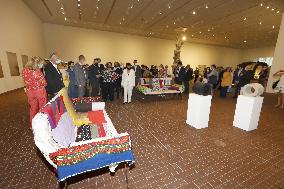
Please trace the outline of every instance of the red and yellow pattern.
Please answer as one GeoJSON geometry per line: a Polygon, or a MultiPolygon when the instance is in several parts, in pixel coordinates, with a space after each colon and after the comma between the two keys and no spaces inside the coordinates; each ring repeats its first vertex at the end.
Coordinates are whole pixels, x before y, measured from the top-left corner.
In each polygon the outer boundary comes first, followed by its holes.
{"type": "Polygon", "coordinates": [[[73,146],[68,148],[63,148],[49,155],[51,160],[58,166],[63,166],[75,164],[80,162],[91,158],[101,153],[110,154],[118,153],[126,151],[131,150],[130,139],[129,135],[126,135],[121,137],[117,138],[108,139],[96,142],[94,142],[77,146],[73,146]]]}

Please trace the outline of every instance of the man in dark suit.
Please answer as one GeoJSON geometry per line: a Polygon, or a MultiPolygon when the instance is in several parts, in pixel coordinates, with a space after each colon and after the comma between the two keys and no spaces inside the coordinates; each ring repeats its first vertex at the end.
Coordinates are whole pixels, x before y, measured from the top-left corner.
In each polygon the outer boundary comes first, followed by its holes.
{"type": "Polygon", "coordinates": [[[189,83],[193,78],[193,71],[191,67],[189,66],[191,65],[187,65],[185,69],[185,73],[184,82],[185,88],[184,92],[185,94],[189,94],[189,83]]]}
{"type": "Polygon", "coordinates": [[[181,85],[183,84],[185,77],[185,68],[183,66],[181,61],[179,60],[177,64],[177,66],[175,70],[175,83],[181,85]]]}
{"type": "Polygon", "coordinates": [[[56,53],[52,53],[49,58],[49,60],[47,64],[45,65],[44,69],[44,73],[47,84],[46,89],[48,96],[48,100],[49,100],[55,96],[64,86],[62,75],[62,74],[58,68],[57,69],[57,65],[61,63],[61,61],[56,53]]]}
{"type": "Polygon", "coordinates": [[[87,79],[87,74],[84,67],[83,66],[85,61],[85,57],[82,55],[79,56],[79,60],[74,66],[75,80],[75,84],[78,88],[78,97],[84,97],[86,93],[87,79]]]}
{"type": "Polygon", "coordinates": [[[238,77],[238,81],[236,85],[236,89],[235,93],[234,98],[237,98],[240,93],[241,88],[246,85],[249,84],[252,78],[252,75],[250,69],[249,71],[249,66],[246,66],[245,69],[240,69],[238,77]]]}
{"type": "Polygon", "coordinates": [[[100,83],[100,72],[99,68],[100,69],[98,64],[99,62],[99,58],[96,58],[91,66],[89,67],[88,72],[88,78],[92,87],[92,92],[91,94],[94,98],[94,96],[98,96],[99,95],[100,83]]]}
{"type": "Polygon", "coordinates": [[[142,78],[142,71],[140,66],[138,65],[137,60],[134,60],[133,63],[134,67],[133,65],[133,68],[135,72],[135,85],[138,85],[140,82],[140,78],[142,78]]]}

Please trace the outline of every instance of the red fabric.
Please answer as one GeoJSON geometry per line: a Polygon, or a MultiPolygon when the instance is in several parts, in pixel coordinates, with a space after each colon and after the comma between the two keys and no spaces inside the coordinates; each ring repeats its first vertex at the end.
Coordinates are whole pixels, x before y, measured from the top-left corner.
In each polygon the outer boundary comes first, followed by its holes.
{"type": "Polygon", "coordinates": [[[159,80],[160,88],[164,87],[163,86],[163,80],[159,80]]]}
{"type": "Polygon", "coordinates": [[[28,68],[24,68],[22,71],[22,75],[24,83],[25,83],[26,89],[27,91],[34,90],[40,90],[45,89],[45,88],[47,84],[45,78],[41,70],[33,70],[28,68]]]}
{"type": "Polygon", "coordinates": [[[104,114],[102,110],[97,110],[99,111],[94,111],[88,112],[88,117],[91,122],[91,123],[98,124],[106,123],[106,121],[104,117],[104,114]]]}
{"type": "Polygon", "coordinates": [[[28,102],[30,106],[30,123],[32,123],[32,119],[47,102],[47,97],[45,89],[40,89],[42,90],[31,90],[27,91],[28,102]]]}
{"type": "Polygon", "coordinates": [[[104,124],[99,124],[97,125],[98,129],[98,132],[100,137],[105,137],[106,135],[103,125],[104,124]]]}
{"type": "Polygon", "coordinates": [[[105,137],[106,135],[103,125],[103,123],[107,123],[106,122],[103,111],[101,110],[97,111],[94,111],[88,112],[88,117],[91,122],[92,123],[97,125],[98,126],[98,130],[100,137],[105,137]]]}

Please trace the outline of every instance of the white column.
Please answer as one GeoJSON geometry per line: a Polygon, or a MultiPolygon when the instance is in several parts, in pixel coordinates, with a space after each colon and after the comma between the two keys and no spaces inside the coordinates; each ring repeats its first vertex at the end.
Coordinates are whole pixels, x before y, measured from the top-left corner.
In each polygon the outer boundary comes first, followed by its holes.
{"type": "Polygon", "coordinates": [[[284,69],[284,14],[283,14],[281,23],[280,28],[276,45],[274,53],[274,57],[272,66],[270,72],[270,74],[267,87],[266,90],[268,92],[273,92],[272,87],[272,85],[275,79],[277,79],[273,77],[273,75],[274,73],[281,69],[284,69]]]}

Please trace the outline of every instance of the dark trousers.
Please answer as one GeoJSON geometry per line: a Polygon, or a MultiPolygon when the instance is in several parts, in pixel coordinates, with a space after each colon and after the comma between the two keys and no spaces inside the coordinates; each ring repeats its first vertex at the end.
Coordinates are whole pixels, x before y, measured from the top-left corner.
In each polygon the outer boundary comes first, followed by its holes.
{"type": "Polygon", "coordinates": [[[189,81],[187,80],[185,81],[184,82],[184,88],[185,86],[184,92],[185,94],[189,94],[189,81]]]}
{"type": "Polygon", "coordinates": [[[118,79],[115,83],[115,91],[117,96],[117,100],[119,98],[120,94],[122,91],[121,83],[121,79],[118,79]]]}
{"type": "Polygon", "coordinates": [[[90,81],[91,87],[92,87],[92,91],[91,96],[93,97],[98,96],[100,88],[100,82],[98,81],[90,81]]]}
{"type": "Polygon", "coordinates": [[[228,90],[228,86],[223,86],[225,87],[221,87],[220,96],[220,97],[224,97],[225,98],[228,90]]]}
{"type": "Polygon", "coordinates": [[[111,101],[113,101],[114,97],[114,84],[112,83],[103,83],[102,88],[102,97],[104,102],[105,100],[105,102],[109,99],[111,101]]]}

